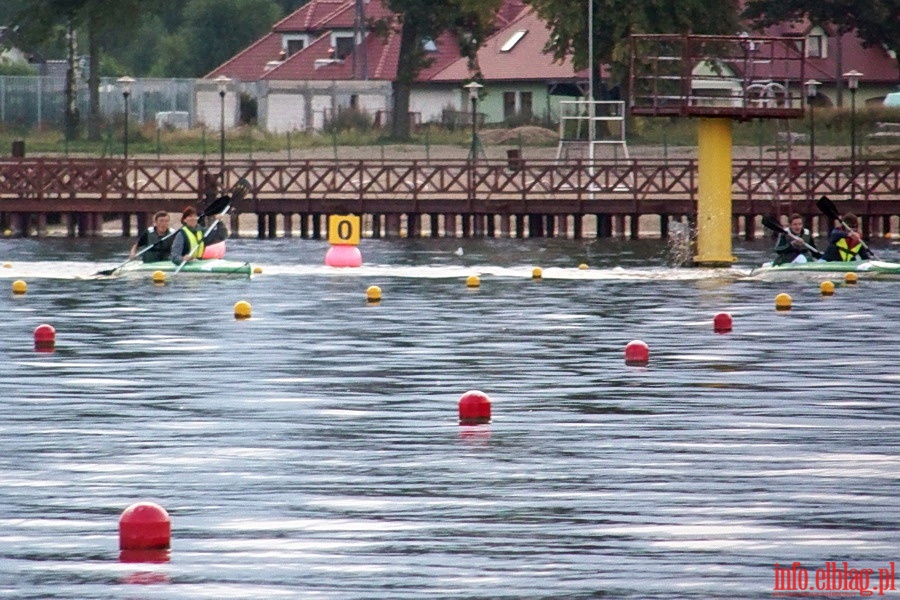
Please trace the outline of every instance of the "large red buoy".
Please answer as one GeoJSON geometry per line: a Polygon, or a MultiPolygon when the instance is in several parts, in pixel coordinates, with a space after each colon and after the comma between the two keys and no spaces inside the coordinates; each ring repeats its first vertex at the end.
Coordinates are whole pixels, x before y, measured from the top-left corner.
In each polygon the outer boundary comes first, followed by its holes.
{"type": "Polygon", "coordinates": [[[459,400],[459,415],[460,425],[476,425],[489,423],[491,419],[491,402],[487,395],[480,391],[474,390],[465,393],[459,400]]]}
{"type": "Polygon", "coordinates": [[[720,313],[714,316],[714,333],[727,333],[732,331],[733,321],[731,315],[727,313],[720,313]]]}
{"type": "Polygon", "coordinates": [[[128,507],[122,514],[119,521],[119,530],[120,550],[164,550],[170,548],[171,534],[171,525],[169,516],[165,509],[157,504],[150,502],[138,502],[128,507]]]}
{"type": "Polygon", "coordinates": [[[646,366],[649,361],[649,348],[647,344],[640,340],[635,340],[627,344],[625,350],[625,364],[631,366],[646,366]]]}
{"type": "Polygon", "coordinates": [[[56,331],[50,324],[40,324],[34,331],[34,339],[35,349],[39,351],[53,351],[55,344],[56,331]]]}

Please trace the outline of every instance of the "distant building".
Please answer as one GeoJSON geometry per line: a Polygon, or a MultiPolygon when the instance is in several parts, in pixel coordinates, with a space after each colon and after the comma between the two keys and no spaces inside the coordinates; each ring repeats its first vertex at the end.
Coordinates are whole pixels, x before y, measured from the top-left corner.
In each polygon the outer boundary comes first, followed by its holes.
{"type": "MultiPolygon", "coordinates": [[[[395,18],[381,0],[314,0],[274,25],[271,32],[204,77],[207,83],[222,75],[236,81],[232,86],[258,98],[260,125],[273,132],[319,128],[343,110],[351,108],[367,112],[384,125],[391,112],[399,51],[399,32],[390,30],[384,37],[375,34],[367,24],[375,20],[395,18]]],[[[551,97],[580,95],[586,87],[587,73],[575,73],[570,61],[556,62],[542,51],[551,33],[521,0],[507,0],[498,12],[493,33],[477,54],[485,85],[478,111],[487,122],[552,118],[556,103],[551,97]]],[[[468,94],[462,86],[473,77],[450,34],[435,39],[423,42],[432,62],[420,74],[410,96],[410,118],[417,123],[469,118],[468,94]]],[[[198,92],[198,113],[208,122],[218,124],[220,103],[212,84],[198,92]]]]}

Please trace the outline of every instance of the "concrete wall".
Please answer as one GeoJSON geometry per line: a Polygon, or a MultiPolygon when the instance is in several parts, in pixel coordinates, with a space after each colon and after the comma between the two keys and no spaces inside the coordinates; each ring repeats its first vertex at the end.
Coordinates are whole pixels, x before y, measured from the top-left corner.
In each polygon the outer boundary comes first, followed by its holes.
{"type": "Polygon", "coordinates": [[[267,81],[261,83],[259,95],[259,124],[269,132],[278,133],[299,130],[320,130],[339,111],[350,108],[355,96],[357,108],[373,116],[380,111],[389,111],[392,105],[392,90],[390,81],[267,81]]]}
{"type": "MultiPolygon", "coordinates": [[[[213,83],[208,83],[203,80],[197,80],[196,99],[195,126],[203,125],[212,130],[219,131],[223,123],[222,114],[223,100],[220,96],[217,85],[213,83]]],[[[228,85],[224,99],[224,126],[226,130],[234,127],[238,124],[240,103],[238,85],[235,81],[228,85]]]]}

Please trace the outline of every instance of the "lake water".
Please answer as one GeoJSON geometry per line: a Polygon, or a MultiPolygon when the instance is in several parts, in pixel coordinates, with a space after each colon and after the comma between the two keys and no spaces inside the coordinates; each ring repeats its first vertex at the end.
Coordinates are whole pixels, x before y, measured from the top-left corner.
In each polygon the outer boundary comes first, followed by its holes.
{"type": "MultiPolygon", "coordinates": [[[[363,240],[363,268],[338,271],[322,266],[326,242],[294,239],[230,241],[229,257],[249,260],[264,270],[251,280],[180,275],[162,287],[141,276],[91,280],[89,274],[123,260],[124,240],[0,240],[2,299],[0,382],[0,598],[310,598],[321,599],[454,598],[762,598],[777,595],[775,567],[799,562],[813,584],[828,560],[873,572],[866,588],[878,595],[879,571],[900,558],[900,326],[900,279],[868,280],[821,297],[816,275],[775,282],[746,277],[766,256],[770,244],[736,242],[737,267],[729,270],[671,269],[664,242],[540,240],[363,240]],[[124,563],[119,560],[118,517],[131,503],[144,500],[160,503],[172,516],[172,549],[167,563],[124,563]],[[483,390],[494,402],[491,425],[459,427],[456,402],[470,389],[483,390]],[[622,351],[635,338],[651,346],[648,367],[625,366],[622,351]],[[32,332],[44,322],[58,331],[55,353],[35,353],[32,332]],[[734,332],[713,334],[712,317],[719,312],[732,313],[734,332]],[[232,308],[240,299],[252,303],[253,319],[235,321],[232,308]],[[776,312],[773,298],[782,291],[793,296],[793,311],[776,312]],[[383,288],[381,304],[367,305],[364,291],[372,284],[383,288]],[[11,282],[26,280],[28,294],[13,297],[11,282]],[[464,285],[469,274],[482,276],[479,289],[464,285]],[[530,279],[535,265],[544,268],[543,281],[530,279]]],[[[881,259],[900,260],[900,246],[881,244],[881,259]]]]}

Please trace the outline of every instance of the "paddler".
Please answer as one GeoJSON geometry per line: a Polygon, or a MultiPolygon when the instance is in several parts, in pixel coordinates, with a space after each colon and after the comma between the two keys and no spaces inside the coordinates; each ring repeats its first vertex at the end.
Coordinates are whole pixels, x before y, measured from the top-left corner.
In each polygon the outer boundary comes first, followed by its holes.
{"type": "Polygon", "coordinates": [[[857,216],[852,213],[848,213],[843,216],[842,220],[845,227],[838,223],[829,236],[829,245],[823,254],[823,260],[835,262],[841,261],[846,262],[857,260],[865,260],[874,258],[868,248],[864,245],[860,236],[857,232],[859,222],[857,216]]]}
{"type": "Polygon", "coordinates": [[[199,216],[194,206],[189,206],[184,209],[181,219],[182,227],[174,237],[170,253],[171,261],[178,265],[183,263],[201,259],[206,246],[226,239],[228,235],[227,229],[222,221],[224,214],[218,214],[214,216],[217,222],[211,227],[208,234],[204,235],[204,230],[199,227],[199,216]]]}
{"type": "Polygon", "coordinates": [[[813,253],[811,248],[816,249],[809,229],[804,228],[802,215],[795,213],[790,216],[789,225],[789,230],[779,234],[774,250],[777,255],[772,265],[779,265],[789,263],[804,263],[810,261],[813,253]]]}
{"type": "Polygon", "coordinates": [[[141,248],[147,248],[141,255],[143,262],[157,262],[167,260],[170,256],[175,230],[170,228],[170,214],[165,211],[157,211],[153,217],[154,225],[144,230],[131,248],[129,258],[134,259],[141,248]]]}

